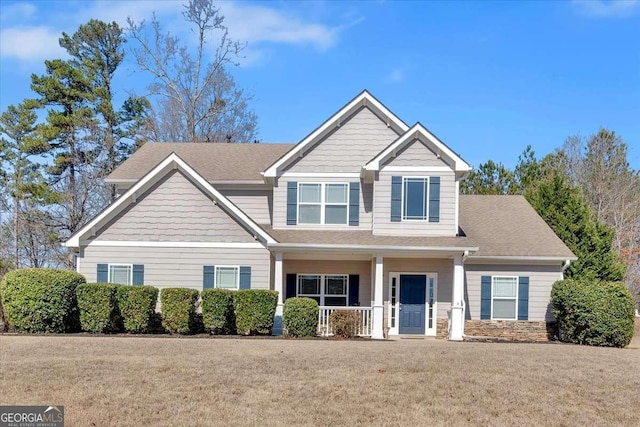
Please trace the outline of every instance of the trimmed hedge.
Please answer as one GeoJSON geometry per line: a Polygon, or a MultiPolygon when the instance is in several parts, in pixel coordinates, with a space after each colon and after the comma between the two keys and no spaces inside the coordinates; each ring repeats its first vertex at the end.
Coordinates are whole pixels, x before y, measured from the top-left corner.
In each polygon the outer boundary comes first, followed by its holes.
{"type": "Polygon", "coordinates": [[[221,289],[206,289],[201,292],[201,301],[203,323],[205,330],[213,334],[230,334],[235,333],[235,317],[233,301],[233,291],[221,289]]]}
{"type": "Polygon", "coordinates": [[[52,269],[34,269],[26,269],[14,270],[6,274],[0,283],[0,293],[6,317],[8,324],[20,331],[39,333],[52,332],[57,333],[77,331],[79,327],[79,320],[76,296],[76,287],[86,282],[84,276],[72,271],[52,269]]]}
{"type": "Polygon", "coordinates": [[[166,288],[161,291],[160,295],[162,310],[162,325],[169,333],[187,334],[196,332],[196,304],[199,294],[197,290],[186,288],[166,288]]]}
{"type": "Polygon", "coordinates": [[[551,293],[552,311],[558,322],[560,341],[597,346],[624,347],[631,341],[634,331],[634,301],[628,289],[621,282],[606,282],[594,280],[585,280],[565,279],[554,284],[551,293]]]}
{"type": "Polygon", "coordinates": [[[360,319],[360,318],[357,312],[350,310],[336,310],[330,314],[329,318],[330,328],[334,335],[334,336],[342,338],[353,338],[356,334],[360,319]]]}
{"type": "Polygon", "coordinates": [[[283,322],[286,329],[287,335],[295,337],[302,337],[315,336],[317,333],[318,325],[319,307],[317,302],[310,298],[303,298],[293,297],[286,300],[284,304],[283,315],[283,322]]]}
{"type": "Polygon", "coordinates": [[[236,321],[236,329],[238,334],[245,335],[271,335],[274,322],[274,318],[277,305],[278,295],[277,291],[254,289],[246,289],[233,292],[233,299],[236,321]]]}
{"type": "Polygon", "coordinates": [[[104,283],[80,284],[76,289],[77,301],[80,318],[81,329],[88,332],[99,333],[120,331],[122,324],[122,320],[117,302],[117,291],[118,285],[104,283]]]}
{"type": "Polygon", "coordinates": [[[117,302],[123,321],[125,331],[132,333],[147,333],[151,328],[151,321],[154,314],[158,296],[158,289],[151,286],[117,286],[117,302]]]}

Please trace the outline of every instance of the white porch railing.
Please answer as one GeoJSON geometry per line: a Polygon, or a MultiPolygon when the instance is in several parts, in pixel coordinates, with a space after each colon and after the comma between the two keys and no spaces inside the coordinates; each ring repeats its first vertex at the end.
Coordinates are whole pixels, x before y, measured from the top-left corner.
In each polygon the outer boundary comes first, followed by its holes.
{"type": "Polygon", "coordinates": [[[333,335],[330,324],[330,316],[334,311],[341,310],[347,310],[356,312],[358,315],[360,320],[356,332],[356,336],[365,336],[363,337],[371,336],[372,332],[372,307],[364,307],[352,306],[348,307],[326,306],[319,306],[319,315],[318,334],[321,336],[329,336],[333,335]]]}

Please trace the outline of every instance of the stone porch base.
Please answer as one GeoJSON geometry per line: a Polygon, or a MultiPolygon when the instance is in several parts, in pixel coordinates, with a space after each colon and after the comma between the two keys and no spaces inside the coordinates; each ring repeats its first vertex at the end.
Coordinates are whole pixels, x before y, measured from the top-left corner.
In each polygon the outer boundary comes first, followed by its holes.
{"type": "Polygon", "coordinates": [[[466,320],[464,333],[466,337],[474,337],[495,338],[505,340],[527,342],[541,342],[553,340],[556,333],[556,329],[555,322],[537,321],[510,321],[488,320],[466,320]]]}
{"type": "MultiPolygon", "coordinates": [[[[509,321],[487,320],[466,320],[464,328],[465,337],[469,338],[473,337],[520,342],[539,342],[552,341],[556,332],[556,326],[555,322],[538,321],[509,321]]],[[[444,318],[437,319],[437,338],[446,340],[448,331],[447,326],[448,320],[444,318]]]]}

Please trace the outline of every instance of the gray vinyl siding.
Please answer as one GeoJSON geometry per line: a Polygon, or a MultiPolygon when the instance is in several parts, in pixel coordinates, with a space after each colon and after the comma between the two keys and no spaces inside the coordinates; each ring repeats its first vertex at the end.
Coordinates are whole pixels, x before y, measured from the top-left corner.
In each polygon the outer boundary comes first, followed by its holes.
{"type": "Polygon", "coordinates": [[[201,241],[214,242],[253,242],[254,238],[219,206],[214,204],[210,198],[179,172],[174,171],[140,197],[117,217],[104,226],[93,240],[108,241],[176,241],[197,242],[201,241]]]}
{"type": "Polygon", "coordinates": [[[383,293],[385,313],[389,313],[390,284],[389,273],[437,273],[437,293],[436,297],[437,305],[437,318],[447,318],[447,311],[451,306],[451,301],[453,281],[453,260],[449,259],[388,258],[384,258],[384,288],[383,293]]]}
{"type": "Polygon", "coordinates": [[[379,175],[379,180],[374,183],[374,200],[373,233],[379,235],[422,236],[454,236],[457,232],[455,225],[455,212],[456,196],[455,175],[453,171],[447,172],[390,172],[383,169],[379,175]],[[440,176],[440,213],[439,222],[417,221],[411,221],[391,222],[391,176],[440,176]]]}
{"type": "Polygon", "coordinates": [[[363,107],[352,116],[344,119],[340,127],[338,127],[324,139],[320,141],[301,158],[287,168],[287,171],[302,172],[360,172],[361,167],[396,139],[400,136],[368,108],[363,107]]]}
{"type": "Polygon", "coordinates": [[[469,259],[465,265],[465,300],[467,308],[467,318],[473,320],[480,319],[480,306],[481,276],[507,275],[512,276],[529,276],[529,311],[528,320],[534,321],[553,320],[550,304],[550,294],[553,283],[563,277],[561,265],[510,265],[469,264],[469,259]]]}
{"type": "Polygon", "coordinates": [[[271,224],[272,190],[256,190],[234,189],[226,189],[221,191],[225,196],[258,224],[271,224]]]}
{"type": "Polygon", "coordinates": [[[337,230],[372,229],[373,191],[373,184],[366,184],[360,183],[359,202],[359,226],[339,225],[287,225],[286,217],[287,199],[287,181],[295,181],[299,183],[309,182],[316,183],[331,183],[335,182],[342,183],[348,183],[354,181],[358,181],[358,178],[343,178],[328,177],[324,178],[306,178],[302,179],[290,178],[279,178],[274,185],[273,194],[273,229],[284,228],[326,229],[337,230]]]}
{"type": "Polygon", "coordinates": [[[284,260],[283,266],[284,278],[286,278],[286,274],[355,274],[359,275],[359,297],[360,305],[366,307],[371,306],[371,261],[346,261],[324,260],[320,261],[312,260],[284,260]]]}
{"type": "Polygon", "coordinates": [[[171,287],[182,287],[202,290],[203,284],[203,265],[228,265],[251,266],[251,287],[259,289],[270,289],[270,254],[267,249],[257,248],[244,249],[234,248],[168,248],[146,247],[94,247],[90,246],[83,249],[83,256],[79,258],[79,272],[85,276],[88,282],[96,282],[97,263],[111,263],[144,264],[144,284],[160,288],[171,287]]]}
{"type": "Polygon", "coordinates": [[[450,166],[442,159],[438,159],[435,153],[427,146],[418,139],[414,139],[413,141],[406,145],[404,149],[398,152],[396,156],[389,159],[385,164],[385,166],[418,166],[433,167],[450,166]]]}

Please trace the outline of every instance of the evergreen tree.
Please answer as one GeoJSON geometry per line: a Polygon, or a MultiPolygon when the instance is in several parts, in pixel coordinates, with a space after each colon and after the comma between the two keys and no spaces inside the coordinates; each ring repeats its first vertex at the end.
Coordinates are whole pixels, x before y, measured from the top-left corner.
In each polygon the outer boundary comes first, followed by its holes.
{"type": "MultiPolygon", "coordinates": [[[[119,109],[114,108],[114,92],[113,83],[114,75],[124,59],[125,53],[123,47],[126,41],[123,31],[115,21],[109,24],[93,19],[81,26],[73,35],[63,34],[59,41],[61,46],[72,56],[71,64],[85,75],[91,77],[89,82],[93,96],[88,101],[100,121],[93,131],[96,135],[102,152],[96,159],[101,170],[101,176],[107,176],[140,145],[144,142],[144,132],[148,123],[147,112],[150,107],[146,98],[133,96],[128,97],[119,109]]],[[[115,200],[115,187],[109,188],[109,201],[115,200]]]]}
{"type": "Polygon", "coordinates": [[[527,199],[537,212],[579,259],[572,262],[566,273],[570,277],[582,277],[612,281],[618,281],[624,277],[625,269],[624,264],[618,262],[616,253],[612,249],[614,231],[605,224],[596,220],[588,206],[583,199],[579,190],[571,185],[565,176],[557,173],[549,180],[539,182],[535,189],[528,193],[527,199]]]}
{"type": "Polygon", "coordinates": [[[43,208],[55,201],[55,195],[45,180],[43,174],[43,164],[38,161],[38,155],[47,151],[50,146],[37,134],[37,117],[35,109],[39,107],[37,101],[27,100],[17,106],[11,105],[0,116],[0,162],[2,166],[0,180],[5,193],[9,196],[12,216],[12,227],[10,228],[12,260],[12,265],[17,268],[27,265],[39,267],[45,263],[43,256],[47,256],[49,245],[38,237],[36,231],[40,226],[35,218],[47,219],[43,208]],[[24,247],[25,240],[30,242],[29,249],[24,247]]]}

